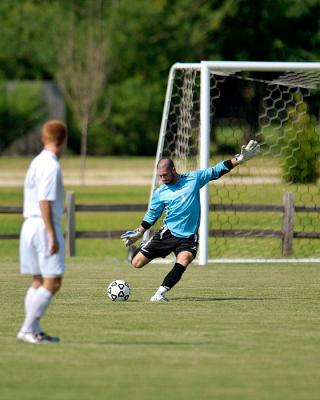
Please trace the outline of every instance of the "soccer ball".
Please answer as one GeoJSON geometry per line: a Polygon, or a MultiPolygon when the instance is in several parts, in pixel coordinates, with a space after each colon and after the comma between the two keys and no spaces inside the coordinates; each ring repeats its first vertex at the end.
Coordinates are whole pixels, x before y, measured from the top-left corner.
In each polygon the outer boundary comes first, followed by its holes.
{"type": "Polygon", "coordinates": [[[112,301],[127,301],[130,295],[131,290],[128,284],[128,283],[123,280],[116,280],[112,282],[111,282],[108,287],[107,289],[107,293],[109,297],[112,301]]]}

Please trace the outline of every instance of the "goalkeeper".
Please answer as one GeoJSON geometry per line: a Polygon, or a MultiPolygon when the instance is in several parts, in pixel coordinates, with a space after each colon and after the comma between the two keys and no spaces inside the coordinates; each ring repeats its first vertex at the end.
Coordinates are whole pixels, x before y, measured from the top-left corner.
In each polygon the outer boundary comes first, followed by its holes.
{"type": "Polygon", "coordinates": [[[163,184],[154,193],[148,210],[145,215],[141,224],[137,229],[126,232],[121,237],[126,246],[130,246],[143,236],[144,232],[152,226],[165,210],[166,214],[163,227],[147,242],[142,242],[139,248],[134,250],[131,262],[135,268],[141,268],[154,259],[160,257],[164,258],[174,251],[176,258],[175,263],[172,269],[165,277],[160,287],[151,298],[150,302],[167,302],[166,293],[178,283],[186,269],[196,256],[198,247],[198,231],[200,220],[200,189],[210,181],[215,180],[232,170],[236,166],[256,156],[260,149],[260,145],[255,141],[251,140],[246,146],[242,146],[240,153],[230,160],[223,161],[208,169],[189,172],[181,175],[176,171],[173,161],[169,158],[161,158],[157,165],[157,173],[163,184]]]}

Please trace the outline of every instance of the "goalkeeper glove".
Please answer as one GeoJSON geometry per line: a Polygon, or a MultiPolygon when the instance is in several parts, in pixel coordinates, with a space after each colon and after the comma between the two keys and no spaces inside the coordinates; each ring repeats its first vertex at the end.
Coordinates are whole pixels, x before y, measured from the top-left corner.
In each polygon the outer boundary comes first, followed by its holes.
{"type": "Polygon", "coordinates": [[[124,243],[127,247],[131,245],[143,236],[143,233],[137,228],[138,229],[128,231],[121,235],[120,238],[124,243]]]}
{"type": "Polygon", "coordinates": [[[236,155],[235,154],[235,158],[239,163],[240,164],[252,158],[257,155],[260,151],[260,145],[257,141],[251,140],[250,140],[248,144],[245,147],[244,144],[241,148],[241,153],[236,155]]]}

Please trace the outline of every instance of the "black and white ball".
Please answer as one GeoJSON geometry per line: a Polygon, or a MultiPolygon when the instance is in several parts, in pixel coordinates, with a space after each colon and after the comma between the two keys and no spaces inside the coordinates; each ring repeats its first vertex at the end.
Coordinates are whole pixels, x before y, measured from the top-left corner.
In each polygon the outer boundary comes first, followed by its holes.
{"type": "Polygon", "coordinates": [[[128,284],[128,283],[123,280],[116,280],[112,282],[111,282],[108,287],[107,289],[107,293],[109,297],[112,301],[127,301],[130,295],[131,290],[128,284]]]}

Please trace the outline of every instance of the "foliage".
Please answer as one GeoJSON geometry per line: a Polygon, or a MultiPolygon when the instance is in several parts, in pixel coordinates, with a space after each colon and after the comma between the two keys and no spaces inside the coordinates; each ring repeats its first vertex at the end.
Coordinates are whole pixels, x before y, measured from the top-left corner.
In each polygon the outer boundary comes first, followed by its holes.
{"type": "Polygon", "coordinates": [[[28,133],[45,118],[46,114],[45,107],[43,103],[41,92],[41,83],[23,83],[2,83],[0,87],[0,153],[14,140],[28,133]]]}
{"type": "Polygon", "coordinates": [[[4,78],[9,79],[33,79],[48,79],[52,78],[52,71],[56,62],[56,52],[53,46],[54,38],[60,27],[65,12],[62,6],[59,2],[55,2],[31,0],[4,0],[0,2],[0,23],[1,27],[0,48],[0,70],[4,78]]]}
{"type": "Polygon", "coordinates": [[[222,126],[216,128],[214,134],[214,140],[211,146],[211,150],[212,154],[217,154],[221,155],[230,154],[230,155],[234,154],[239,153],[241,146],[241,141],[244,135],[242,127],[234,126],[222,126]]]}
{"type": "Polygon", "coordinates": [[[292,183],[315,183],[320,175],[319,169],[320,165],[320,131],[315,118],[307,113],[307,107],[300,97],[297,99],[298,103],[297,108],[288,110],[289,117],[282,130],[283,134],[281,141],[283,148],[283,176],[286,181],[292,183]]]}
{"type": "MultiPolygon", "coordinates": [[[[107,44],[104,32],[105,25],[103,17],[103,9],[100,0],[88,2],[84,15],[79,22],[75,12],[70,12],[66,18],[65,29],[57,38],[57,42],[59,49],[57,60],[57,66],[54,74],[62,88],[67,101],[74,115],[81,134],[81,146],[80,150],[81,158],[81,180],[84,184],[85,162],[87,152],[88,134],[90,129],[90,125],[98,121],[98,112],[103,90],[107,80],[107,61],[108,57],[107,44]]],[[[108,108],[105,104],[102,108],[105,112],[102,114],[107,114],[108,108]]]]}
{"type": "MultiPolygon", "coordinates": [[[[90,127],[93,138],[88,137],[90,154],[154,154],[159,130],[168,73],[171,65],[176,62],[197,62],[204,59],[219,60],[311,61],[319,59],[320,39],[318,19],[320,4],[318,0],[263,0],[254,2],[247,0],[170,0],[108,1],[96,0],[101,4],[104,24],[104,38],[108,43],[107,68],[110,73],[107,85],[103,85],[101,100],[96,113],[100,113],[104,103],[110,104],[110,112],[104,124],[93,122],[90,127]],[[103,132],[102,138],[98,140],[99,132],[103,132]]],[[[1,0],[0,5],[0,76],[4,79],[54,79],[59,69],[58,61],[68,37],[65,31],[65,25],[71,12],[75,15],[76,32],[81,32],[93,0],[1,0]],[[57,38],[63,34],[61,44],[57,47],[57,38]]],[[[74,140],[75,150],[79,150],[79,140],[74,140]]],[[[80,129],[76,128],[73,133],[80,136],[80,129]]]]}

